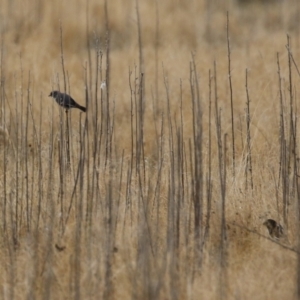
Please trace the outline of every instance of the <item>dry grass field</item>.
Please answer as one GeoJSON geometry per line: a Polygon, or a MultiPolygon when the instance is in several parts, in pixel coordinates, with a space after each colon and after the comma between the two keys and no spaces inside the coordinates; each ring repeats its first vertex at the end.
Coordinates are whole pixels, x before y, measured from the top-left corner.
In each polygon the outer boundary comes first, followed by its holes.
{"type": "Polygon", "coordinates": [[[152,0],[103,0],[43,1],[0,0],[0,239],[0,299],[284,299],[300,299],[300,246],[299,242],[300,160],[298,111],[300,94],[300,2],[296,0],[211,0],[152,0]],[[79,104],[87,106],[87,114],[75,108],[67,113],[48,95],[53,90],[68,92],[79,104]],[[278,240],[272,239],[263,223],[268,219],[274,219],[284,226],[284,236],[278,240]]]}

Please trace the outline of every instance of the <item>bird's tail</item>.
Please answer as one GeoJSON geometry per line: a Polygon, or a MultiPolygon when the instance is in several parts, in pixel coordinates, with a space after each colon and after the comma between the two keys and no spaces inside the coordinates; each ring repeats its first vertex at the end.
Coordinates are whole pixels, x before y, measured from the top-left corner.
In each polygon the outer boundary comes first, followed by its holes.
{"type": "Polygon", "coordinates": [[[81,111],[86,112],[86,107],[84,107],[78,104],[76,107],[81,110],[81,111]]]}

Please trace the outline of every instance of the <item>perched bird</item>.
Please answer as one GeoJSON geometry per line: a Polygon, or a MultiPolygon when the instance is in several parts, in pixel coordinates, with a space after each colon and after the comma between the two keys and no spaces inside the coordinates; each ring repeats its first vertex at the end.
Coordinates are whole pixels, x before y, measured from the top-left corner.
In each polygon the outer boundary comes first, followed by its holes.
{"type": "Polygon", "coordinates": [[[59,105],[63,107],[67,110],[71,108],[77,108],[83,111],[84,112],[86,112],[86,108],[80,105],[69,95],[65,93],[62,93],[58,91],[52,91],[49,96],[53,97],[59,105]]]}
{"type": "Polygon", "coordinates": [[[274,238],[278,239],[282,237],[284,235],[283,228],[281,225],[274,220],[272,219],[268,219],[262,224],[266,226],[268,230],[271,237],[274,238]]]}

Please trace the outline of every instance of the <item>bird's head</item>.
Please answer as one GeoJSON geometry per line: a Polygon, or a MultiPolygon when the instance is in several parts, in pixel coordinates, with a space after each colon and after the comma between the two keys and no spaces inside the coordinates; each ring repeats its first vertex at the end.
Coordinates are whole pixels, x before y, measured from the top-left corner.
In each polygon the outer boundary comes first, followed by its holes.
{"type": "Polygon", "coordinates": [[[58,91],[51,91],[50,95],[49,93],[49,97],[52,96],[50,97],[56,98],[59,93],[58,91]]]}
{"type": "Polygon", "coordinates": [[[268,219],[262,224],[265,225],[269,230],[272,229],[276,228],[277,224],[278,223],[274,220],[272,219],[268,219]]]}

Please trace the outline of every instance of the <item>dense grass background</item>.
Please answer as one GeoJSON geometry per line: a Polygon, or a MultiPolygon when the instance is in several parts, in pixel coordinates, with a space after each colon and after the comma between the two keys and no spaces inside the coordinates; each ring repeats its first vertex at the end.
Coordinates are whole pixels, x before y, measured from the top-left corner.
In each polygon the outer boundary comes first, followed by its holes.
{"type": "Polygon", "coordinates": [[[0,139],[0,299],[7,299],[238,299],[294,299],[300,296],[299,239],[299,175],[298,118],[300,39],[299,32],[300,2],[295,0],[277,1],[189,1],[185,0],[145,1],[71,1],[39,1],[1,0],[0,139]],[[75,109],[67,115],[48,95],[52,89],[67,91],[79,103],[88,107],[86,115],[75,109]],[[284,226],[286,234],[284,240],[272,241],[262,223],[272,217],[284,226]]]}

